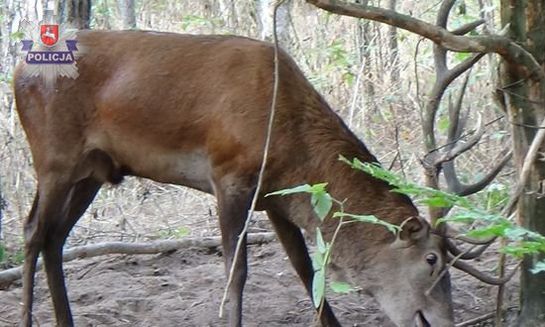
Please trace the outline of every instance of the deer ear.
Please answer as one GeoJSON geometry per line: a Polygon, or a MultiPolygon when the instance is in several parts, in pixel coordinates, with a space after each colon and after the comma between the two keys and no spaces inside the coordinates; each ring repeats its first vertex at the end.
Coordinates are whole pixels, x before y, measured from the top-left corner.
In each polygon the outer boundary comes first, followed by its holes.
{"type": "Polygon", "coordinates": [[[398,235],[398,240],[405,242],[409,242],[413,243],[428,236],[430,231],[430,226],[428,222],[421,217],[410,217],[402,223],[400,227],[402,228],[398,235]]]}

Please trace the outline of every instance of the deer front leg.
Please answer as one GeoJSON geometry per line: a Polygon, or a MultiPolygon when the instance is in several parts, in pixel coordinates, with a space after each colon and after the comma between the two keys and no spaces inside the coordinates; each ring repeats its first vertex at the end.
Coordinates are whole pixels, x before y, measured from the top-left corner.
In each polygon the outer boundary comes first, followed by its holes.
{"type": "Polygon", "coordinates": [[[245,223],[253,194],[252,192],[247,189],[241,190],[229,188],[224,189],[216,187],[217,193],[219,216],[226,273],[228,278],[234,264],[232,280],[228,290],[229,326],[233,327],[237,326],[241,326],[242,316],[242,295],[247,276],[247,263],[246,236],[242,241],[241,247],[236,259],[234,258],[238,240],[245,223]]]}
{"type": "MultiPolygon", "coordinates": [[[[314,273],[312,264],[304,238],[299,228],[284,216],[273,210],[267,210],[267,214],[275,229],[277,236],[284,248],[292,264],[311,298],[312,298],[312,285],[314,273]]],[[[324,305],[320,319],[322,326],[327,327],[339,327],[341,326],[326,299],[324,305]]]]}

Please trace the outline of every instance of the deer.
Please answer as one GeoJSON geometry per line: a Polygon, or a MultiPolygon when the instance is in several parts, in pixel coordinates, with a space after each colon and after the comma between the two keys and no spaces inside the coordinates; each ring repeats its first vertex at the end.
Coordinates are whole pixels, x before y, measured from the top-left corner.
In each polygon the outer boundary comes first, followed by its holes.
{"type": "MultiPolygon", "coordinates": [[[[76,61],[79,76],[75,78],[61,77],[49,88],[40,78],[23,73],[26,63],[19,64],[14,75],[14,89],[18,114],[29,143],[37,179],[37,189],[30,212],[24,223],[24,256],[22,326],[32,326],[33,289],[38,255],[42,254],[57,326],[73,326],[62,261],[63,246],[70,231],[105,183],[118,184],[129,175],[196,189],[216,196],[226,271],[234,270],[228,294],[228,326],[241,326],[243,290],[247,276],[247,251],[244,241],[238,256],[233,255],[254,194],[263,154],[274,83],[274,44],[238,36],[188,35],[142,31],[78,31],[78,46],[86,50],[76,61]]],[[[358,223],[341,227],[331,254],[332,266],[353,284],[375,297],[386,315],[398,326],[454,326],[449,274],[444,274],[448,260],[444,237],[437,234],[406,195],[393,192],[391,186],[338,160],[340,155],[366,162],[379,162],[309,82],[292,58],[284,51],[278,50],[278,91],[268,159],[255,210],[265,211],[293,267],[311,296],[314,272],[303,232],[312,237],[318,226],[329,241],[339,221],[328,217],[320,223],[306,195],[264,196],[274,191],[307,183],[328,182],[328,190],[335,199],[345,199],[344,209],[348,212],[373,215],[392,224],[404,225],[396,236],[380,226],[358,223]]],[[[325,299],[319,320],[323,326],[341,326],[331,307],[325,299]]]]}

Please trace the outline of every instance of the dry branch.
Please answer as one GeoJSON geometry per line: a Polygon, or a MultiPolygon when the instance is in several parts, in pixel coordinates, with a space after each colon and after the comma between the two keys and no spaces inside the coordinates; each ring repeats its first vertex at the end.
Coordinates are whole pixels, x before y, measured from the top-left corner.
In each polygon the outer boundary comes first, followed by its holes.
{"type": "Polygon", "coordinates": [[[506,37],[498,35],[472,36],[464,36],[456,35],[445,28],[420,20],[408,15],[401,14],[395,11],[372,6],[366,6],[359,4],[336,0],[307,0],[307,2],[315,6],[330,12],[342,15],[373,20],[379,22],[385,23],[414,33],[424,37],[443,47],[448,50],[459,52],[496,53],[500,55],[506,60],[512,63],[518,63],[522,70],[521,73],[529,78],[540,80],[545,80],[545,72],[533,56],[522,47],[506,37]]]}
{"type": "Polygon", "coordinates": [[[480,19],[463,25],[453,30],[450,32],[456,35],[464,35],[470,32],[479,26],[485,23],[486,22],[484,19],[480,19]]]}
{"type": "MultiPolygon", "coordinates": [[[[478,324],[488,320],[490,320],[494,317],[496,313],[494,312],[490,312],[485,314],[466,321],[456,324],[455,327],[464,327],[477,326],[478,324]]],[[[509,310],[518,309],[518,307],[516,306],[512,306],[506,309],[509,310]]]]}
{"type": "Polygon", "coordinates": [[[468,327],[476,325],[480,323],[491,319],[494,318],[495,314],[495,312],[490,312],[480,316],[463,322],[455,325],[455,327],[468,327]]]}
{"type": "MultiPolygon", "coordinates": [[[[213,248],[221,246],[221,237],[205,237],[203,238],[187,238],[176,240],[162,240],[150,242],[126,243],[128,242],[107,242],[82,246],[74,247],[64,251],[63,258],[63,262],[68,262],[80,258],[87,258],[104,255],[113,254],[126,254],[130,255],[143,254],[154,254],[168,252],[180,249],[193,247],[204,248],[213,248]]],[[[0,272],[0,288],[5,286],[21,278],[23,270],[22,266],[9,269],[0,272]]],[[[271,242],[275,239],[275,234],[271,232],[266,233],[253,233],[247,235],[247,244],[259,244],[271,242]]],[[[37,264],[37,269],[40,269],[42,265],[42,259],[40,258],[37,264]]]]}
{"type": "Polygon", "coordinates": [[[455,158],[469,150],[476,145],[481,138],[485,131],[481,116],[478,114],[478,120],[476,129],[471,137],[465,142],[458,142],[453,146],[448,148],[450,149],[443,153],[438,157],[434,158],[433,163],[437,168],[441,166],[446,162],[453,161],[455,158]]]}

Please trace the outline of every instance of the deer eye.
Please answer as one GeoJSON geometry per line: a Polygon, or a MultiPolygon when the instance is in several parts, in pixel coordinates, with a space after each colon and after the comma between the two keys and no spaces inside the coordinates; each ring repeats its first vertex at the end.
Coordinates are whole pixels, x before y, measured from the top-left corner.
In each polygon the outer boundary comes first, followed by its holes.
{"type": "Polygon", "coordinates": [[[434,266],[436,263],[438,258],[437,258],[436,254],[430,253],[428,254],[427,254],[425,258],[427,263],[432,266],[434,266]]]}

